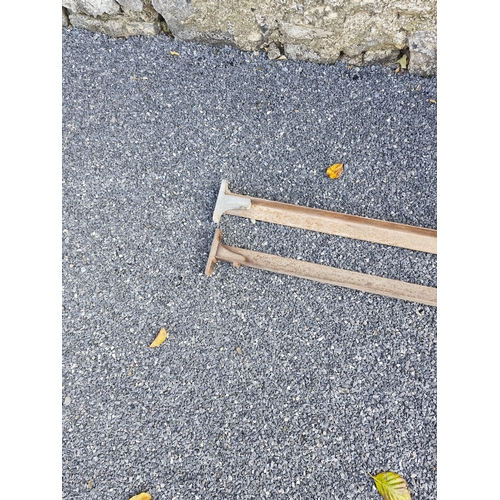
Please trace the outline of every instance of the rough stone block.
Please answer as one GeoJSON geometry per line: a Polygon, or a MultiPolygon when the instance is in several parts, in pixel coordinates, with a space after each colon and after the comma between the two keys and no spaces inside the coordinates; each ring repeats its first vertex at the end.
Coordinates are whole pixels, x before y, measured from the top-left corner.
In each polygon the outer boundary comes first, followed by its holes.
{"type": "Polygon", "coordinates": [[[122,16],[105,19],[96,19],[90,16],[79,14],[70,14],[70,21],[72,26],[89,30],[95,32],[100,32],[112,37],[147,36],[156,36],[161,30],[160,21],[146,21],[128,18],[127,16],[122,16]]]}
{"type": "Polygon", "coordinates": [[[269,59],[273,60],[277,59],[281,56],[281,52],[280,50],[274,42],[273,42],[269,45],[267,54],[269,59]]]}
{"type": "Polygon", "coordinates": [[[118,2],[124,9],[135,12],[140,12],[142,11],[144,6],[142,0],[117,0],[118,2]]]}
{"type": "MultiPolygon", "coordinates": [[[[292,59],[303,59],[326,63],[336,62],[341,52],[351,60],[362,60],[364,64],[369,64],[390,62],[403,49],[408,46],[408,36],[419,28],[419,32],[430,34],[435,31],[436,17],[436,0],[338,0],[326,3],[321,0],[314,0],[301,4],[291,0],[229,0],[225,2],[214,0],[152,0],[153,6],[165,19],[174,36],[181,39],[207,42],[216,34],[218,40],[224,35],[234,45],[244,50],[255,50],[273,42],[285,46],[285,54],[292,59]]],[[[429,53],[429,48],[417,37],[419,41],[418,57],[413,62],[420,67],[425,54],[429,53]]]]}
{"type": "Polygon", "coordinates": [[[436,34],[422,31],[418,31],[408,36],[410,54],[409,63],[409,72],[416,75],[429,77],[435,75],[437,72],[437,49],[436,34]]]}
{"type": "Polygon", "coordinates": [[[120,5],[114,0],[62,0],[62,5],[67,8],[70,14],[86,14],[95,17],[105,14],[118,14],[120,11],[120,5]]]}

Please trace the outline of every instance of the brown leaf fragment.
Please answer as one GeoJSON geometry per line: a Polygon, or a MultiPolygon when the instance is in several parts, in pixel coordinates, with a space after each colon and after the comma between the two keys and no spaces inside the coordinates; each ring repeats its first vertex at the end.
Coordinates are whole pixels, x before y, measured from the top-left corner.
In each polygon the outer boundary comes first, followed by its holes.
{"type": "Polygon", "coordinates": [[[287,57],[284,55],[282,55],[276,59],[278,61],[283,60],[287,60],[287,57]]]}
{"type": "Polygon", "coordinates": [[[429,99],[429,103],[430,102],[435,104],[436,102],[437,101],[433,99],[429,99]]]}
{"type": "Polygon", "coordinates": [[[175,51],[170,51],[170,55],[175,56],[180,56],[180,53],[179,53],[175,51]]]}
{"type": "Polygon", "coordinates": [[[148,493],[143,492],[130,498],[130,500],[151,500],[152,496],[148,493]]]}
{"type": "Polygon", "coordinates": [[[161,345],[168,337],[168,334],[165,328],[161,328],[158,334],[154,340],[150,345],[150,347],[157,347],[161,345]]]}
{"type": "Polygon", "coordinates": [[[93,483],[92,479],[89,479],[87,485],[89,489],[92,489],[92,484],[93,486],[92,482],[93,483]]]}
{"type": "Polygon", "coordinates": [[[396,473],[388,471],[390,472],[382,472],[372,477],[375,483],[377,489],[383,498],[385,500],[411,500],[411,496],[406,481],[401,476],[396,473]]]}
{"type": "Polygon", "coordinates": [[[240,347],[236,347],[236,350],[239,355],[242,355],[243,353],[241,348],[240,347]]]}
{"type": "Polygon", "coordinates": [[[341,176],[343,172],[343,164],[341,163],[338,163],[331,165],[326,171],[327,176],[333,179],[337,178],[341,176]]]}

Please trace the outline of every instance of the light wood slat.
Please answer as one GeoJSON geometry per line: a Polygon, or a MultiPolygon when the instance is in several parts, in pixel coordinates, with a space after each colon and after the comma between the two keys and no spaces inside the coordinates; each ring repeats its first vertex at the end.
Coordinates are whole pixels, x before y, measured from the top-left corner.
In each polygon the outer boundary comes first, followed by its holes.
{"type": "Polygon", "coordinates": [[[415,250],[429,253],[437,254],[437,231],[430,229],[357,216],[260,199],[251,197],[240,196],[251,200],[251,207],[247,209],[227,210],[226,214],[236,216],[309,230],[371,242],[415,250]]]}
{"type": "Polygon", "coordinates": [[[207,263],[205,273],[211,276],[215,264],[218,260],[233,263],[237,268],[241,265],[319,282],[358,290],[404,300],[415,302],[437,307],[437,288],[414,284],[405,282],[327,266],[235,247],[223,245],[221,242],[222,234],[218,228],[215,233],[207,263]]]}

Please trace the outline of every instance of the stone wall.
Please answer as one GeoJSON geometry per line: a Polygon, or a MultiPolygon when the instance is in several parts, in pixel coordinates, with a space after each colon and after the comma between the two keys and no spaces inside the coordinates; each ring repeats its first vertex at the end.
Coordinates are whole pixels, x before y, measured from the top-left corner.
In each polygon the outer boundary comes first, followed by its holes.
{"type": "Polygon", "coordinates": [[[394,64],[403,54],[407,54],[408,72],[422,76],[435,76],[437,71],[436,22],[437,12],[436,0],[180,0],[63,0],[63,26],[73,26],[103,33],[113,37],[154,36],[163,31],[178,39],[213,44],[228,44],[246,51],[265,50],[272,60],[281,57],[329,64],[342,60],[355,65],[394,64]]]}

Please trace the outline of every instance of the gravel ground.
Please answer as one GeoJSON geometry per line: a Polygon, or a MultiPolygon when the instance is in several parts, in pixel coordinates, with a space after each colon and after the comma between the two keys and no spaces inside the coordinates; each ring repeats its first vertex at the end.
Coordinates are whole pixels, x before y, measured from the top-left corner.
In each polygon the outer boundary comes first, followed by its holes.
{"type": "MultiPolygon", "coordinates": [[[[241,53],[235,49],[177,42],[169,37],[117,39],[76,29],[63,29],[63,179],[62,482],[64,499],[126,500],[144,490],[155,499],[380,499],[369,475],[390,469],[406,478],[414,500],[436,499],[437,472],[436,419],[436,308],[218,262],[211,278],[203,274],[215,226],[211,217],[221,180],[225,178],[236,193],[436,229],[436,103],[436,79],[424,79],[377,66],[362,69],[291,61],[269,61],[264,54],[241,53]],[[332,181],[324,173],[331,163],[344,163],[344,175],[332,181]],[[159,348],[148,347],[162,326],[170,336],[159,348]]],[[[436,256],[226,216],[220,222],[225,243],[436,287],[436,256]]]]}

